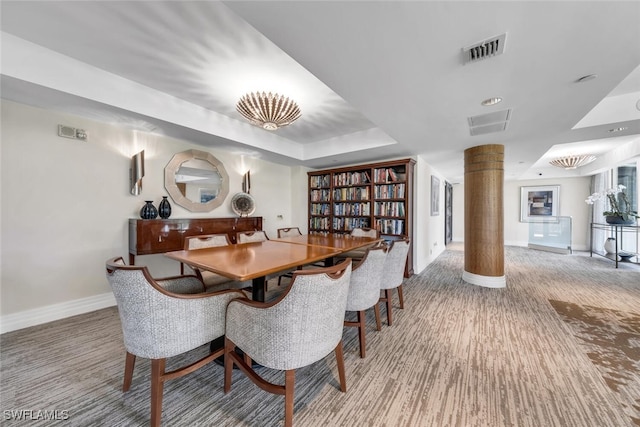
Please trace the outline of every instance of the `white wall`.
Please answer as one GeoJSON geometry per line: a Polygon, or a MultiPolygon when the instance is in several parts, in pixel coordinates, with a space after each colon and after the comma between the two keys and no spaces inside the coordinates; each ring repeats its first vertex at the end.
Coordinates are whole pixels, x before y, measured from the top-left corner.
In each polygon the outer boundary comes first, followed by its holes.
{"type": "MultiPolygon", "coordinates": [[[[230,195],[222,206],[209,213],[192,213],[172,203],[172,218],[197,217],[235,217],[230,207],[231,196],[241,190],[242,175],[247,169],[251,169],[251,193],[256,200],[256,216],[264,216],[264,228],[270,236],[275,236],[277,228],[290,225],[302,215],[292,209],[292,179],[303,172],[291,173],[291,168],[213,148],[207,148],[187,142],[100,123],[70,115],[64,115],[2,100],[1,215],[0,285],[2,332],[53,319],[63,312],[70,316],[114,303],[105,277],[104,262],[108,257],[128,255],[128,218],[137,218],[145,200],[153,200],[156,206],[167,192],[164,188],[164,168],[175,153],[194,148],[210,152],[223,163],[230,177],[230,195]],[[128,174],[131,155],[145,149],[145,173],[142,195],[130,196],[128,174]],[[58,123],[86,129],[90,137],[87,142],[57,137],[58,123]]],[[[178,263],[161,255],[139,256],[135,263],[146,263],[154,276],[174,275],[179,273],[178,263]]],[[[303,187],[306,195],[306,180],[295,188],[303,187]]],[[[306,202],[303,211],[306,224],[306,202]]]]}
{"type": "MultiPolygon", "coordinates": [[[[520,195],[522,186],[560,185],[560,216],[572,216],[572,249],[577,250],[589,250],[589,219],[590,205],[585,204],[585,199],[590,195],[590,177],[576,177],[572,178],[530,180],[524,181],[504,181],[504,235],[505,245],[528,246],[529,224],[520,222],[520,195]]],[[[459,242],[464,241],[464,184],[458,184],[453,187],[454,194],[453,199],[453,240],[459,242]]]]}
{"type": "Polygon", "coordinates": [[[444,215],[444,190],[445,180],[443,176],[429,165],[424,157],[418,156],[416,160],[414,194],[414,272],[419,273],[425,268],[441,253],[445,250],[444,215]],[[440,203],[439,215],[431,216],[430,206],[431,194],[431,175],[440,179],[439,197],[440,203]]]}

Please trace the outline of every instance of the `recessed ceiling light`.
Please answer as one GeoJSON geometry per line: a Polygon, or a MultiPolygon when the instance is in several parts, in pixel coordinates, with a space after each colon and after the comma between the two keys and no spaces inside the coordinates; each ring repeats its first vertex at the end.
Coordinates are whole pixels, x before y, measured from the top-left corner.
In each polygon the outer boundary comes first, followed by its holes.
{"type": "Polygon", "coordinates": [[[627,127],[617,127],[619,128],[614,128],[607,131],[610,132],[618,132],[623,131],[629,128],[627,127]]]}
{"type": "Polygon", "coordinates": [[[580,77],[576,81],[576,83],[580,83],[592,80],[596,78],[597,78],[597,74],[591,74],[580,77]]]}
{"type": "Polygon", "coordinates": [[[640,99],[639,99],[636,104],[636,109],[640,111],[640,99]]]}
{"type": "Polygon", "coordinates": [[[481,103],[481,105],[486,106],[490,106],[495,105],[501,102],[502,100],[502,98],[498,97],[494,97],[483,100],[481,103]]]}

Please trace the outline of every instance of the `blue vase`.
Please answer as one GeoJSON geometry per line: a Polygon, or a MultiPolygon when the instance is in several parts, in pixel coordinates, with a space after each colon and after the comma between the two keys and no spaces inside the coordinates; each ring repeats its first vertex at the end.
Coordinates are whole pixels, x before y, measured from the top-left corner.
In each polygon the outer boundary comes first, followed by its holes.
{"type": "Polygon", "coordinates": [[[160,217],[160,218],[165,219],[169,218],[171,214],[171,206],[168,200],[168,196],[163,196],[163,198],[158,207],[158,213],[160,217]]]}
{"type": "Polygon", "coordinates": [[[621,216],[615,216],[609,215],[607,216],[606,217],[606,221],[608,224],[625,225],[630,225],[635,223],[634,219],[632,218],[628,220],[626,220],[621,216]]]}
{"type": "Polygon", "coordinates": [[[158,212],[156,208],[153,204],[152,201],[145,201],[145,205],[141,208],[140,213],[140,217],[143,219],[154,219],[158,216],[158,212]]]}

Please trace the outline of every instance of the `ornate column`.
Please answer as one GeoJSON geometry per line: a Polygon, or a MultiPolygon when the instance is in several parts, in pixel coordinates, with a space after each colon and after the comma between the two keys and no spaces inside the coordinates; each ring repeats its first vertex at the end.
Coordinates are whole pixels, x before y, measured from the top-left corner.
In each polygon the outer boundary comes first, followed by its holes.
{"type": "Polygon", "coordinates": [[[476,285],[494,288],[506,287],[504,272],[504,221],[503,194],[504,172],[503,164],[504,158],[504,145],[491,144],[465,149],[465,176],[464,180],[465,196],[464,200],[465,212],[465,266],[462,278],[466,282],[476,285]]]}

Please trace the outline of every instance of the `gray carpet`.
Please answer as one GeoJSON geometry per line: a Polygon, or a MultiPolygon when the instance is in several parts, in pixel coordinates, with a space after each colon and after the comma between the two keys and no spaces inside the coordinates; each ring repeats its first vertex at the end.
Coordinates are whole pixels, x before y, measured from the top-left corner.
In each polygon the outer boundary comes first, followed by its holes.
{"type": "MultiPolygon", "coordinates": [[[[560,255],[523,248],[505,247],[507,289],[485,289],[463,283],[461,279],[464,260],[461,245],[449,245],[447,250],[423,272],[405,281],[405,310],[394,309],[394,325],[376,333],[372,313],[368,313],[367,358],[359,359],[356,329],[345,329],[345,357],[348,392],[339,392],[334,355],[297,372],[294,420],[296,426],[493,426],[600,426],[634,426],[632,408],[627,397],[612,389],[601,369],[593,363],[574,329],[553,306],[549,300],[635,314],[640,306],[640,268],[627,264],[616,270],[611,260],[580,255],[560,255]]],[[[150,362],[139,359],[129,393],[121,392],[124,356],[119,320],[115,307],[0,336],[2,426],[22,426],[26,421],[8,420],[5,410],[68,411],[68,420],[31,422],[27,425],[104,426],[148,425],[150,362]]],[[[218,365],[211,365],[165,385],[163,420],[164,426],[282,426],[284,398],[263,392],[237,371],[230,394],[222,393],[223,371],[218,365]]],[[[283,378],[281,372],[262,372],[272,379],[283,378]]],[[[193,358],[207,351],[203,347],[188,355],[193,358]]],[[[626,376],[623,365],[612,369],[626,376]]]]}

